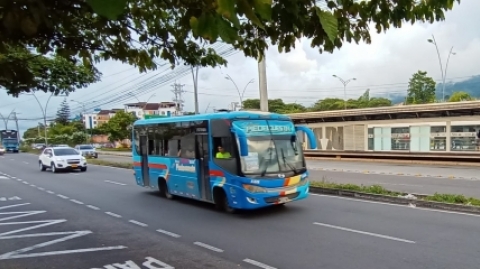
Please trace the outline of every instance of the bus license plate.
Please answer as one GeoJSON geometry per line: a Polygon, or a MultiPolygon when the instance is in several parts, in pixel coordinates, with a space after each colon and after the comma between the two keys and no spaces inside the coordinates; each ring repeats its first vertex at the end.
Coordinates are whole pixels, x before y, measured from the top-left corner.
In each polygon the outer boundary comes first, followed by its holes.
{"type": "Polygon", "coordinates": [[[280,203],[284,203],[289,202],[290,199],[287,197],[280,197],[278,201],[280,203]]]}
{"type": "Polygon", "coordinates": [[[72,168],[77,168],[77,165],[71,165],[72,168]]]}

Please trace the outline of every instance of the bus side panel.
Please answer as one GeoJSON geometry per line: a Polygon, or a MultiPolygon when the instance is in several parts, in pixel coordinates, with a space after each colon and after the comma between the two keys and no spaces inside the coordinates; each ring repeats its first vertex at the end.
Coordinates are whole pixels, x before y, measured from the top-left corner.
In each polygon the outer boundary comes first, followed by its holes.
{"type": "Polygon", "coordinates": [[[200,169],[198,161],[194,159],[174,158],[170,158],[171,163],[168,170],[169,178],[167,183],[170,193],[177,195],[183,196],[196,199],[201,199],[200,187],[199,180],[199,173],[200,169]]]}
{"type": "Polygon", "coordinates": [[[136,184],[140,186],[143,186],[142,172],[141,163],[141,157],[134,152],[132,155],[133,163],[134,177],[135,175],[136,184]]]}
{"type": "Polygon", "coordinates": [[[163,157],[148,156],[148,162],[150,181],[150,187],[154,188],[155,189],[159,189],[159,178],[164,178],[168,181],[168,168],[169,168],[172,161],[172,159],[163,157]]]}

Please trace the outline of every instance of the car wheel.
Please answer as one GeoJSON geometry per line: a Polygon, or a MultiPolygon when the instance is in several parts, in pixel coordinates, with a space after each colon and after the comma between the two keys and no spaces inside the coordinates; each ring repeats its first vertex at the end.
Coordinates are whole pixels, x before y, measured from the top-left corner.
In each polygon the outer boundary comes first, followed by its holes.
{"type": "Polygon", "coordinates": [[[58,173],[58,170],[57,170],[55,165],[53,161],[51,164],[51,168],[50,166],[52,172],[54,173],[58,173]]]}
{"type": "Polygon", "coordinates": [[[41,171],[46,171],[46,168],[40,160],[39,162],[39,167],[41,171]]]}
{"type": "Polygon", "coordinates": [[[86,172],[87,171],[87,167],[82,167],[84,168],[80,168],[81,173],[82,172],[86,172]]]}

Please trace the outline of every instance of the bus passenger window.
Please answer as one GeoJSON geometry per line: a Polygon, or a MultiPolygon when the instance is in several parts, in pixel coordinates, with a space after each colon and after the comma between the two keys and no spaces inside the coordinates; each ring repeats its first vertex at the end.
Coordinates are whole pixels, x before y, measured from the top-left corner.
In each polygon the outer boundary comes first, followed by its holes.
{"type": "Polygon", "coordinates": [[[181,152],[179,157],[183,158],[187,158],[191,159],[195,158],[195,134],[193,133],[192,133],[184,135],[181,139],[181,152]]]}

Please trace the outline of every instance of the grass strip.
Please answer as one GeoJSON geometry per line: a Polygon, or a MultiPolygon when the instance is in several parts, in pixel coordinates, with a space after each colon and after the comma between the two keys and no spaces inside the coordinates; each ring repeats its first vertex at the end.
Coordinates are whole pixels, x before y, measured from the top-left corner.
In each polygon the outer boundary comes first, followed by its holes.
{"type": "Polygon", "coordinates": [[[102,151],[109,152],[107,151],[118,152],[130,152],[133,150],[130,148],[103,148],[99,149],[96,150],[100,151],[102,151]]]}
{"type": "Polygon", "coordinates": [[[118,168],[133,169],[133,163],[121,162],[115,162],[99,159],[88,159],[87,162],[88,164],[92,164],[104,166],[114,167],[118,168]]]}

